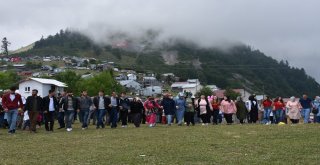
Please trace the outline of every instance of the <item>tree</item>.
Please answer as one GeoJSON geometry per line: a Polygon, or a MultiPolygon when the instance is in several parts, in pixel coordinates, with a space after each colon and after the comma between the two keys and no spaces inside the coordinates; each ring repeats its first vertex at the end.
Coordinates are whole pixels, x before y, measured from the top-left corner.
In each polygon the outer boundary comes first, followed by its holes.
{"type": "Polygon", "coordinates": [[[107,95],[114,91],[117,92],[121,92],[124,90],[120,84],[114,80],[114,79],[109,71],[105,71],[91,78],[82,80],[77,85],[78,90],[76,91],[87,90],[89,95],[94,96],[98,94],[99,90],[104,90],[105,94],[107,95]]]}
{"type": "Polygon", "coordinates": [[[236,92],[230,88],[227,88],[225,92],[224,93],[225,96],[229,96],[232,100],[237,100],[235,99],[239,96],[241,96],[241,94],[237,92],[236,92]]]}
{"type": "Polygon", "coordinates": [[[3,50],[3,54],[8,55],[9,55],[8,47],[11,43],[8,41],[6,37],[5,36],[2,40],[1,50],[2,49],[3,50]]]}
{"type": "Polygon", "coordinates": [[[8,89],[12,86],[17,86],[19,81],[20,81],[20,77],[18,76],[16,72],[12,71],[8,71],[6,72],[0,72],[0,89],[4,90],[8,89]]]}
{"type": "Polygon", "coordinates": [[[197,96],[199,96],[203,95],[207,97],[207,96],[211,96],[213,93],[211,89],[212,88],[206,87],[202,88],[197,94],[197,96]]]}
{"type": "Polygon", "coordinates": [[[80,82],[81,78],[81,76],[76,74],[75,72],[68,70],[69,71],[59,73],[55,75],[55,78],[60,81],[67,84],[68,87],[67,90],[72,90],[72,92],[77,93],[78,93],[77,88],[78,90],[77,86],[80,82]]]}

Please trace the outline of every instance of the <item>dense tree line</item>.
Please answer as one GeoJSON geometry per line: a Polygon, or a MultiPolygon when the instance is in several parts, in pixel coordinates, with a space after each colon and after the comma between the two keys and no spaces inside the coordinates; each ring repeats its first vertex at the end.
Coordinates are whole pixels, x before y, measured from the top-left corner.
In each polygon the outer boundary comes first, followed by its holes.
{"type": "Polygon", "coordinates": [[[172,72],[179,77],[181,81],[191,78],[199,78],[204,85],[210,84],[214,84],[221,88],[244,88],[249,91],[255,93],[262,93],[274,96],[281,96],[288,97],[292,95],[299,95],[306,93],[313,96],[320,93],[320,87],[314,78],[307,75],[303,69],[293,67],[286,61],[278,61],[257,50],[245,45],[234,46],[229,48],[206,48],[200,47],[196,44],[188,41],[180,40],[171,41],[155,48],[146,49],[142,52],[129,52],[122,49],[115,49],[110,45],[106,45],[102,47],[97,46],[87,37],[77,32],[72,32],[69,30],[61,31],[55,35],[40,39],[35,43],[35,47],[31,50],[21,55],[48,55],[62,55],[89,56],[93,55],[98,58],[109,59],[116,62],[117,66],[125,68],[130,68],[140,72],[152,71],[159,74],[168,72],[172,72]],[[161,56],[162,51],[178,51],[178,62],[174,65],[166,65],[164,60],[161,56]],[[196,67],[192,61],[199,60],[201,65],[196,67]]]}

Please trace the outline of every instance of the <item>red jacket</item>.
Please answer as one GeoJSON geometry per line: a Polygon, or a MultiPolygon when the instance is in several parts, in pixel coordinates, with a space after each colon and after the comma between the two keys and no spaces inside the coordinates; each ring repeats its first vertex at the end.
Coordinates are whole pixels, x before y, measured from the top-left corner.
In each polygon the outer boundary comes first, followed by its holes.
{"type": "Polygon", "coordinates": [[[12,101],[10,98],[10,93],[6,94],[2,97],[2,104],[4,105],[2,105],[4,109],[12,110],[14,109],[23,108],[23,103],[21,97],[21,95],[19,94],[15,94],[15,99],[12,101]]]}
{"type": "Polygon", "coordinates": [[[264,100],[263,102],[263,106],[264,108],[268,108],[272,106],[272,101],[270,100],[264,100]]]}
{"type": "Polygon", "coordinates": [[[283,109],[285,106],[285,104],[281,102],[275,102],[274,105],[274,109],[277,110],[283,110],[283,109]]]}

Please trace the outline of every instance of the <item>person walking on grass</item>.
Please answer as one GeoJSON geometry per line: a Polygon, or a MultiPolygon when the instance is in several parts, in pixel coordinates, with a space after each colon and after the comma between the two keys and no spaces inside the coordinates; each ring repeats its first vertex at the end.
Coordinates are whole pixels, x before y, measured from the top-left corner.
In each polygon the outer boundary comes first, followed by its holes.
{"type": "Polygon", "coordinates": [[[272,110],[272,105],[273,103],[269,96],[266,96],[266,97],[265,101],[264,99],[262,103],[264,111],[263,116],[263,123],[268,125],[271,124],[270,118],[270,114],[272,110]]]}
{"type": "Polygon", "coordinates": [[[93,103],[97,112],[96,111],[97,120],[96,129],[105,128],[105,123],[104,125],[103,119],[106,114],[106,112],[109,108],[110,103],[111,103],[110,99],[106,97],[103,90],[100,90],[98,94],[98,96],[93,99],[93,103]]]}
{"type": "MultiPolygon", "coordinates": [[[[156,114],[159,108],[160,108],[159,104],[155,101],[154,97],[149,96],[147,101],[144,103],[144,107],[147,114],[147,116],[146,114],[147,118],[149,126],[150,127],[155,127],[156,123],[156,114]]],[[[174,105],[174,100],[173,103],[174,105]]]]}
{"type": "Polygon", "coordinates": [[[258,120],[258,103],[255,97],[255,95],[251,95],[250,97],[249,95],[249,101],[246,103],[248,103],[247,108],[249,112],[248,118],[249,116],[248,123],[256,123],[258,120]]]}
{"type": "Polygon", "coordinates": [[[11,87],[9,92],[5,94],[2,98],[2,104],[5,114],[6,112],[6,117],[8,124],[9,129],[8,133],[10,134],[14,134],[16,130],[16,126],[18,113],[18,108],[23,108],[23,103],[20,94],[15,93],[16,89],[15,87],[11,87]]]}
{"type": "Polygon", "coordinates": [[[54,124],[54,120],[55,114],[58,110],[59,108],[59,104],[57,98],[55,96],[55,91],[53,90],[49,90],[49,95],[43,98],[43,107],[45,122],[45,127],[46,131],[50,131],[53,132],[54,124]],[[49,124],[50,122],[50,126],[49,124]]]}
{"type": "Polygon", "coordinates": [[[109,110],[110,114],[109,117],[110,115],[111,128],[115,128],[117,127],[118,115],[120,107],[120,102],[118,97],[117,96],[116,92],[112,92],[109,103],[109,110]]]}
{"type": "Polygon", "coordinates": [[[275,116],[276,124],[280,124],[278,123],[283,122],[284,116],[284,111],[285,105],[282,98],[281,97],[277,97],[279,98],[276,98],[273,104],[274,108],[273,107],[275,116]]]}
{"type": "Polygon", "coordinates": [[[121,93],[121,98],[119,99],[120,103],[120,115],[122,124],[122,128],[126,128],[127,127],[128,119],[128,113],[130,110],[130,100],[126,97],[126,93],[124,92],[121,93]]]}
{"type": "Polygon", "coordinates": [[[141,121],[141,117],[143,112],[144,106],[143,108],[143,104],[140,99],[141,98],[133,98],[133,100],[130,104],[130,108],[129,112],[132,118],[133,122],[135,126],[136,127],[140,127],[141,121]]]}
{"type": "Polygon", "coordinates": [[[217,96],[213,96],[213,98],[211,102],[212,109],[213,109],[212,113],[213,119],[213,125],[218,125],[219,121],[218,123],[220,108],[220,104],[217,96]]]}
{"type": "Polygon", "coordinates": [[[242,97],[238,96],[237,99],[236,103],[236,107],[237,111],[236,110],[236,115],[240,122],[240,124],[244,124],[244,120],[247,118],[248,112],[247,108],[244,101],[243,101],[242,97]]]}
{"type": "Polygon", "coordinates": [[[237,110],[235,103],[230,98],[230,96],[225,96],[221,103],[221,110],[223,113],[227,123],[227,125],[231,125],[233,122],[233,118],[232,120],[233,114],[234,114],[238,111],[237,110]]]}
{"type": "Polygon", "coordinates": [[[197,110],[199,111],[201,120],[202,120],[202,125],[203,125],[207,126],[210,122],[210,116],[211,118],[209,111],[212,111],[212,107],[208,100],[205,96],[206,95],[201,95],[197,102],[196,103],[197,110]]]}
{"type": "Polygon", "coordinates": [[[74,119],[74,115],[76,110],[78,109],[79,105],[78,100],[74,97],[72,92],[71,91],[67,93],[65,97],[63,97],[60,104],[60,108],[64,108],[63,109],[65,113],[65,116],[67,131],[70,132],[72,131],[72,123],[74,119]]]}
{"type": "Polygon", "coordinates": [[[320,97],[318,96],[316,96],[314,102],[313,100],[312,106],[313,110],[312,110],[314,114],[314,119],[316,123],[320,123],[320,97]]]}
{"type": "Polygon", "coordinates": [[[82,123],[82,130],[84,130],[88,128],[88,119],[90,108],[93,104],[93,102],[91,98],[92,97],[89,97],[86,90],[83,90],[80,97],[79,98],[79,109],[77,110],[80,115],[78,116],[80,116],[80,120],[82,123]]]}
{"type": "Polygon", "coordinates": [[[169,126],[171,126],[172,122],[173,116],[175,113],[175,111],[176,107],[175,102],[171,97],[170,93],[165,93],[163,97],[161,104],[160,102],[161,110],[162,108],[164,112],[166,117],[168,127],[169,126]]]}
{"type": "Polygon", "coordinates": [[[28,113],[31,125],[30,130],[30,132],[35,133],[36,133],[36,126],[39,114],[42,112],[43,108],[43,101],[41,97],[39,96],[38,95],[38,90],[34,89],[32,91],[32,96],[27,97],[25,107],[24,106],[24,111],[28,111],[28,113]]]}
{"type": "Polygon", "coordinates": [[[186,106],[185,117],[185,121],[187,124],[187,126],[190,126],[191,123],[193,127],[195,124],[194,116],[195,114],[195,108],[194,101],[195,97],[193,96],[192,95],[190,99],[190,96],[186,98],[187,108],[186,106]]]}
{"type": "Polygon", "coordinates": [[[301,119],[301,114],[300,112],[302,108],[301,105],[297,99],[293,96],[292,96],[288,102],[287,101],[286,107],[288,110],[287,114],[289,118],[293,125],[294,124],[298,124],[299,122],[300,117],[301,119]]]}
{"type": "Polygon", "coordinates": [[[305,93],[302,98],[301,97],[299,101],[302,107],[301,114],[304,120],[305,125],[306,124],[309,123],[311,110],[312,104],[312,100],[309,98],[308,97],[305,93]]]}
{"type": "Polygon", "coordinates": [[[186,101],[185,98],[184,93],[179,93],[179,97],[176,101],[175,99],[176,111],[176,116],[178,124],[178,126],[182,126],[183,122],[184,115],[187,107],[188,106],[186,101]]]}
{"type": "Polygon", "coordinates": [[[57,118],[59,124],[59,128],[57,129],[61,129],[65,128],[65,113],[62,107],[61,109],[60,106],[64,97],[66,96],[66,92],[62,92],[61,94],[58,94],[58,98],[57,98],[59,102],[59,109],[58,113],[57,118]]]}

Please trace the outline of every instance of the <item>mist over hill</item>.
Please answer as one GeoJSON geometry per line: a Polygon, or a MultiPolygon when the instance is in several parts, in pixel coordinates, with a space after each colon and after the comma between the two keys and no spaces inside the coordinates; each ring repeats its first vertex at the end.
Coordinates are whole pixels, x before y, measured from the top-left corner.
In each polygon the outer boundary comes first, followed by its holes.
{"type": "Polygon", "coordinates": [[[274,96],[279,96],[288,97],[293,95],[300,96],[303,92],[311,95],[315,95],[320,92],[320,85],[301,68],[291,67],[287,61],[278,61],[266,55],[262,52],[244,44],[238,43],[222,42],[211,46],[199,44],[192,41],[176,37],[161,37],[161,31],[155,30],[147,30],[136,34],[132,34],[123,32],[111,32],[98,37],[92,37],[89,33],[85,33],[74,30],[62,30],[55,35],[42,38],[34,44],[33,48],[26,51],[17,53],[16,55],[27,56],[47,56],[51,55],[62,56],[69,56],[92,57],[102,60],[112,61],[116,63],[118,67],[132,69],[143,72],[150,71],[158,73],[158,74],[172,72],[182,80],[190,78],[199,78],[203,84],[214,84],[221,88],[244,88],[250,92],[259,93],[263,93],[274,96]]]}

